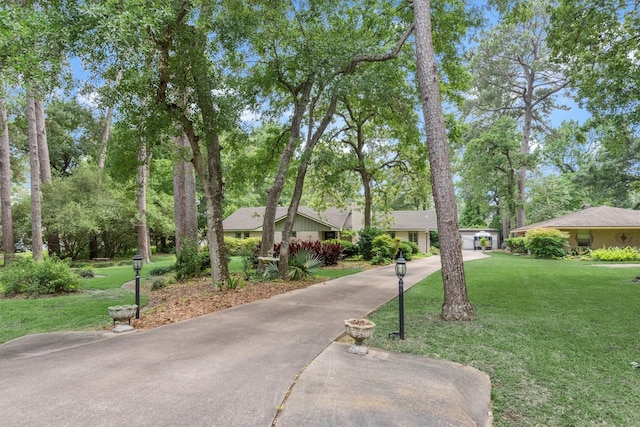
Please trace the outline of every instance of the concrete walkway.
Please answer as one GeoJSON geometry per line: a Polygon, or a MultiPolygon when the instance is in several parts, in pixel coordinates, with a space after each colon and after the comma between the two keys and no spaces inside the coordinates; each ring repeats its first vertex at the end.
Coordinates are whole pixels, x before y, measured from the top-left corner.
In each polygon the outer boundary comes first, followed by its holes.
{"type": "MultiPolygon", "coordinates": [[[[373,350],[366,357],[347,353],[347,345],[333,342],[344,330],[343,319],[365,316],[397,295],[397,282],[393,265],[330,281],[268,299],[150,330],[117,335],[110,332],[78,332],[32,335],[0,345],[0,425],[8,426],[284,426],[491,426],[489,377],[475,369],[455,363],[373,350]]],[[[439,256],[408,262],[405,289],[440,268],[439,256]]],[[[481,253],[465,252],[465,260],[482,257],[481,253]]]]}

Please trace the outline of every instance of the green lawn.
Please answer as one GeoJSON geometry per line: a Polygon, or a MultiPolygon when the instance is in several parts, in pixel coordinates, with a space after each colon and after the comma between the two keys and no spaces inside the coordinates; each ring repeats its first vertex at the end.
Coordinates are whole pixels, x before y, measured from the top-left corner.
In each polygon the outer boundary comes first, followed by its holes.
{"type": "MultiPolygon", "coordinates": [[[[106,328],[112,321],[108,313],[107,307],[115,305],[132,304],[136,301],[133,293],[122,288],[123,283],[134,280],[135,274],[129,262],[127,265],[101,268],[93,268],[96,277],[82,280],[82,291],[70,295],[29,299],[0,299],[0,344],[24,335],[44,332],[74,330],[98,330],[106,328]]],[[[169,266],[175,262],[175,256],[157,256],[152,259],[152,263],[144,266],[141,272],[141,282],[148,281],[150,271],[155,268],[169,266]]],[[[344,269],[334,269],[320,270],[319,276],[334,278],[356,273],[362,270],[348,267],[344,269]]],[[[229,271],[242,272],[242,257],[231,257],[229,271]]],[[[141,305],[146,304],[147,300],[142,294],[141,305]]]]}
{"type": "Polygon", "coordinates": [[[398,304],[394,300],[370,317],[377,325],[375,336],[367,344],[377,347],[455,361],[473,366],[489,374],[493,389],[492,395],[495,423],[499,426],[569,426],[608,425],[625,426],[640,425],[640,369],[632,367],[632,362],[640,362],[640,284],[631,281],[640,272],[640,268],[613,268],[593,266],[589,262],[540,260],[494,252],[491,257],[465,264],[469,298],[475,310],[475,319],[469,322],[444,322],[439,317],[443,296],[441,275],[437,272],[405,293],[405,341],[389,340],[387,334],[398,328],[398,304]]]}
{"type": "MultiPolygon", "coordinates": [[[[134,293],[122,288],[122,284],[135,278],[135,274],[130,264],[122,266],[99,268],[93,268],[96,277],[82,280],[83,291],[65,296],[45,297],[30,299],[0,299],[0,343],[25,335],[34,333],[69,330],[95,330],[104,329],[112,322],[107,310],[109,306],[135,303],[134,293]]],[[[148,280],[150,269],[173,264],[176,258],[172,256],[160,256],[152,258],[152,263],[144,266],[141,272],[141,281],[148,280]]],[[[142,296],[141,305],[145,304],[147,299],[142,296]]]]}

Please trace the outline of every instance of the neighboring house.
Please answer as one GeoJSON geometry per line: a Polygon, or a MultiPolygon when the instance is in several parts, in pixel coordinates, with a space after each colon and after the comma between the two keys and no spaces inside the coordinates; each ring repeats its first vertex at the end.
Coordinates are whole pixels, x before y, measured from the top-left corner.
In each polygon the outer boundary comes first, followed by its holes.
{"type": "Polygon", "coordinates": [[[570,246],[575,247],[596,248],[622,246],[633,246],[640,247],[640,211],[634,210],[602,206],[600,207],[589,207],[577,212],[527,226],[511,230],[510,235],[515,236],[524,236],[528,230],[539,228],[553,228],[570,233],[569,242],[570,246]]]}
{"type": "Polygon", "coordinates": [[[488,249],[500,249],[500,231],[496,229],[485,228],[483,229],[459,229],[462,242],[462,249],[467,250],[473,250],[482,249],[480,246],[479,239],[483,236],[487,238],[489,244],[488,249]]]}
{"type": "MultiPolygon", "coordinates": [[[[299,207],[294,224],[292,237],[302,240],[325,240],[337,238],[343,238],[349,240],[342,235],[347,230],[355,233],[363,228],[363,213],[356,209],[344,210],[336,208],[329,208],[319,213],[308,207],[299,207]]],[[[430,245],[429,232],[437,230],[435,211],[394,211],[386,215],[380,215],[376,219],[376,223],[385,225],[379,227],[386,229],[391,236],[417,243],[421,252],[427,252],[430,245]]],[[[225,236],[238,238],[261,237],[265,207],[239,208],[223,221],[223,225],[225,236]]],[[[279,206],[276,211],[274,242],[281,242],[288,208],[279,206]]]]}

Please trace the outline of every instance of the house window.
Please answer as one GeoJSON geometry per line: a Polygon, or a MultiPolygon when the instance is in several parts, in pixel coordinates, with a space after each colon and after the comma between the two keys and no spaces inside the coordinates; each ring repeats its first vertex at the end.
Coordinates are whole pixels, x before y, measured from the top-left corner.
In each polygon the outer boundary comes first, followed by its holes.
{"type": "Polygon", "coordinates": [[[408,234],[408,238],[409,242],[418,243],[418,232],[409,232],[408,234]]]}
{"type": "Polygon", "coordinates": [[[250,237],[250,233],[249,232],[245,232],[244,234],[244,238],[246,239],[250,237]]]}
{"type": "Polygon", "coordinates": [[[396,237],[396,233],[393,231],[387,233],[389,234],[389,235],[392,239],[396,237]]]}
{"type": "Polygon", "coordinates": [[[578,247],[590,247],[591,245],[591,235],[589,230],[578,230],[576,234],[576,240],[578,247]]]}
{"type": "Polygon", "coordinates": [[[235,232],[235,238],[240,239],[242,238],[242,233],[240,232],[235,232]]]}
{"type": "Polygon", "coordinates": [[[324,234],[324,240],[329,240],[336,239],[336,231],[326,231],[324,234]]]}

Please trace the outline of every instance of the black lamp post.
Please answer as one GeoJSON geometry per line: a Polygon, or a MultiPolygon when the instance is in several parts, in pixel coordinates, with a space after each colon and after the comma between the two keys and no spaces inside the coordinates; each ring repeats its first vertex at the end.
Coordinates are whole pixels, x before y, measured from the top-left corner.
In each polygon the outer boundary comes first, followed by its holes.
{"type": "Polygon", "coordinates": [[[399,299],[399,331],[389,334],[390,337],[398,337],[404,341],[404,312],[403,289],[403,279],[406,273],[406,261],[403,256],[401,250],[397,259],[396,260],[395,272],[399,280],[398,284],[399,292],[398,301],[399,299]]]}
{"type": "Polygon", "coordinates": [[[135,254],[132,259],[133,268],[135,272],[135,304],[137,305],[135,318],[139,320],[140,302],[140,271],[142,268],[143,262],[143,258],[140,254],[135,254]]]}

